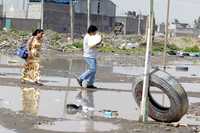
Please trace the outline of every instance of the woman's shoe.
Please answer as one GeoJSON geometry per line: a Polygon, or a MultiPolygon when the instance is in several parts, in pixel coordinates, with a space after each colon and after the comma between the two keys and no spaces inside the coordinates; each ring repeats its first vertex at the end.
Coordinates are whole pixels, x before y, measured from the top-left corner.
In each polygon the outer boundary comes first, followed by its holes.
{"type": "Polygon", "coordinates": [[[27,82],[23,79],[20,80],[21,84],[25,84],[27,82]]]}
{"type": "Polygon", "coordinates": [[[45,85],[44,84],[38,81],[35,81],[35,84],[41,86],[45,85]]]}

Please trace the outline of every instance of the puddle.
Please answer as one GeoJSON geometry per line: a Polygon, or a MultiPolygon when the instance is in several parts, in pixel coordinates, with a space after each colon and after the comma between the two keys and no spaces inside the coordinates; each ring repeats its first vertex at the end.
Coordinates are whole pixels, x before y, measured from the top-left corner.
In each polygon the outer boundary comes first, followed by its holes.
{"type": "Polygon", "coordinates": [[[131,67],[113,66],[113,73],[123,74],[130,75],[142,75],[144,72],[144,67],[137,67],[135,66],[131,67]]]}
{"type": "Polygon", "coordinates": [[[115,130],[119,129],[119,126],[106,122],[98,122],[82,120],[83,121],[75,121],[72,120],[68,121],[58,121],[54,123],[52,123],[49,125],[38,125],[34,127],[39,129],[51,131],[64,132],[92,132],[96,131],[101,132],[105,132],[113,130],[115,130]]]}
{"type": "MultiPolygon", "coordinates": [[[[200,72],[199,68],[200,66],[187,66],[189,67],[189,71],[187,72],[180,71],[176,71],[175,66],[169,66],[171,67],[167,69],[167,72],[171,74],[172,76],[179,77],[194,77],[194,76],[191,76],[195,74],[195,76],[196,77],[200,77],[200,72]]],[[[143,75],[144,71],[144,67],[131,66],[133,67],[127,66],[128,67],[124,66],[113,66],[113,73],[122,74],[131,75],[135,75],[135,76],[139,75],[143,75]]]]}
{"type": "MultiPolygon", "coordinates": [[[[14,111],[22,111],[33,114],[33,115],[44,116],[52,118],[76,118],[76,116],[69,115],[66,109],[66,105],[74,103],[77,104],[77,97],[80,91],[53,91],[41,90],[38,88],[28,88],[24,87],[23,90],[21,88],[17,87],[0,86],[1,90],[0,97],[0,107],[8,108],[14,111]]],[[[87,97],[90,103],[90,106],[95,108],[95,110],[102,111],[100,110],[108,109],[114,111],[118,111],[119,115],[119,118],[122,118],[130,120],[138,120],[139,110],[137,106],[131,93],[129,92],[123,92],[104,90],[99,91],[88,91],[87,97]]],[[[152,93],[154,99],[158,101],[161,105],[168,106],[170,105],[169,101],[166,95],[156,93],[156,94],[152,93]]],[[[189,97],[189,103],[195,103],[200,101],[200,98],[193,97],[189,97]]],[[[97,115],[99,114],[94,114],[97,115]]]]}
{"type": "MultiPolygon", "coordinates": [[[[0,107],[3,107],[8,108],[14,111],[22,111],[36,115],[49,117],[54,118],[71,118],[71,115],[67,114],[66,107],[66,105],[72,103],[76,103],[76,97],[79,93],[79,91],[53,91],[39,90],[39,88],[23,88],[23,92],[20,87],[12,87],[0,86],[1,90],[0,97],[1,101],[0,102],[0,107]],[[51,106],[49,106],[49,103],[51,103],[51,106]]],[[[123,118],[131,120],[136,120],[138,119],[138,115],[139,113],[137,109],[137,106],[130,92],[104,91],[95,91],[93,92],[89,92],[90,99],[94,106],[96,110],[102,110],[107,109],[119,112],[120,118],[123,118]]]]}
{"type": "Polygon", "coordinates": [[[12,57],[4,55],[0,55],[0,64],[9,65],[7,64],[12,65],[19,65],[25,62],[23,61],[25,60],[23,60],[16,56],[12,56],[12,57]]]}
{"type": "Polygon", "coordinates": [[[0,96],[0,107],[8,108],[13,110],[14,111],[18,111],[22,108],[21,103],[21,90],[17,87],[1,86],[0,87],[0,93],[1,91],[0,96]]]}
{"type": "Polygon", "coordinates": [[[8,75],[19,75],[21,73],[21,69],[19,68],[11,68],[1,67],[0,69],[0,73],[4,73],[8,75]]]}
{"type": "MultiPolygon", "coordinates": [[[[74,119],[71,121],[60,121],[56,122],[52,125],[39,125],[39,129],[49,130],[75,132],[84,132],[93,130],[96,131],[100,131],[104,132],[117,129],[118,127],[109,123],[96,122],[86,121],[80,120],[80,118],[78,115],[72,115],[67,112],[66,107],[67,104],[76,103],[79,91],[54,91],[40,90],[39,88],[23,87],[25,88],[16,87],[0,86],[0,107],[8,108],[14,111],[23,111],[30,114],[40,116],[44,116],[52,118],[61,118],[74,119]],[[75,120],[79,119],[78,121],[75,120]]],[[[102,88],[106,88],[99,91],[95,91],[89,92],[87,97],[90,103],[91,108],[92,106],[96,110],[102,110],[107,109],[119,112],[119,118],[122,118],[130,120],[138,120],[139,114],[140,113],[138,108],[130,91],[131,87],[131,83],[119,83],[99,82],[95,84],[102,88]]],[[[73,73],[79,73],[86,68],[82,60],[66,60],[62,59],[58,60],[49,60],[43,63],[44,67],[43,71],[42,80],[46,80],[45,85],[56,86],[69,87],[77,87],[78,85],[75,79],[64,78],[69,75],[63,72],[70,70],[73,73]]],[[[142,67],[130,67],[112,66],[114,67],[102,66],[100,65],[98,70],[102,71],[103,73],[105,69],[107,74],[116,74],[135,75],[139,75],[143,74],[144,68],[142,67]]],[[[182,76],[189,77],[193,74],[195,74],[200,77],[200,73],[199,66],[189,66],[189,72],[177,72],[174,67],[166,70],[177,78],[182,76]]],[[[0,68],[0,73],[7,73],[6,78],[19,78],[20,73],[22,69],[16,68],[0,68]]],[[[170,104],[168,99],[166,95],[155,93],[157,94],[153,94],[154,99],[164,106],[169,106],[170,104]]],[[[186,91],[195,92],[199,92],[199,88],[200,84],[196,84],[182,83],[186,91]]],[[[185,116],[180,122],[198,124],[197,120],[185,116]]],[[[0,64],[8,64],[9,60],[14,58],[4,57],[0,56],[0,64]]],[[[199,102],[200,98],[190,97],[188,102],[191,103],[199,102]]],[[[0,133],[3,129],[0,126],[0,133]]],[[[94,115],[99,115],[94,113],[94,115]]]]}
{"type": "Polygon", "coordinates": [[[4,128],[4,127],[0,125],[0,133],[18,133],[14,131],[16,130],[14,129],[10,129],[4,128]]]}

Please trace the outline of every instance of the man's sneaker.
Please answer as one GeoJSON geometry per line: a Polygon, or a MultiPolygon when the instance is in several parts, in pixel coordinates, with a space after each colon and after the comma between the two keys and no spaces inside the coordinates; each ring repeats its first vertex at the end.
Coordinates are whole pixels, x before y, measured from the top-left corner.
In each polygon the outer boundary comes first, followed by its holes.
{"type": "Polygon", "coordinates": [[[93,85],[87,85],[87,88],[96,89],[97,87],[93,85]]]}
{"type": "Polygon", "coordinates": [[[76,78],[77,81],[80,86],[82,87],[82,81],[78,78],[76,78]]]}

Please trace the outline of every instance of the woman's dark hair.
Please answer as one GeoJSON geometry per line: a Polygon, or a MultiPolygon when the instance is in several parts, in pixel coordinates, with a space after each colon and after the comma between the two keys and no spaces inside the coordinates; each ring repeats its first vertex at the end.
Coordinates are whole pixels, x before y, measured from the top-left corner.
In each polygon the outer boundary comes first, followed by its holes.
{"type": "Polygon", "coordinates": [[[87,32],[89,33],[93,33],[99,30],[98,29],[96,26],[92,25],[90,25],[87,32]]]}
{"type": "Polygon", "coordinates": [[[44,30],[40,29],[36,29],[32,34],[32,36],[36,36],[38,34],[42,32],[44,32],[44,30]]]}

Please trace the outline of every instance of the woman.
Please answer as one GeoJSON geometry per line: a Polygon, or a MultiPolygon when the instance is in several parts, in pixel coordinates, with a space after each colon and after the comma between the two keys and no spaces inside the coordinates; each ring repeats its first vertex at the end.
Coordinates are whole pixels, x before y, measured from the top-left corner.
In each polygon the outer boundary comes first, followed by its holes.
{"type": "Polygon", "coordinates": [[[27,44],[28,46],[28,58],[26,59],[26,63],[25,63],[22,75],[21,81],[24,83],[26,81],[34,83],[41,85],[43,85],[39,82],[40,78],[40,70],[39,72],[40,64],[39,66],[40,58],[40,52],[42,44],[43,34],[44,36],[44,31],[41,29],[37,29],[32,33],[32,37],[28,40],[27,44]]]}

